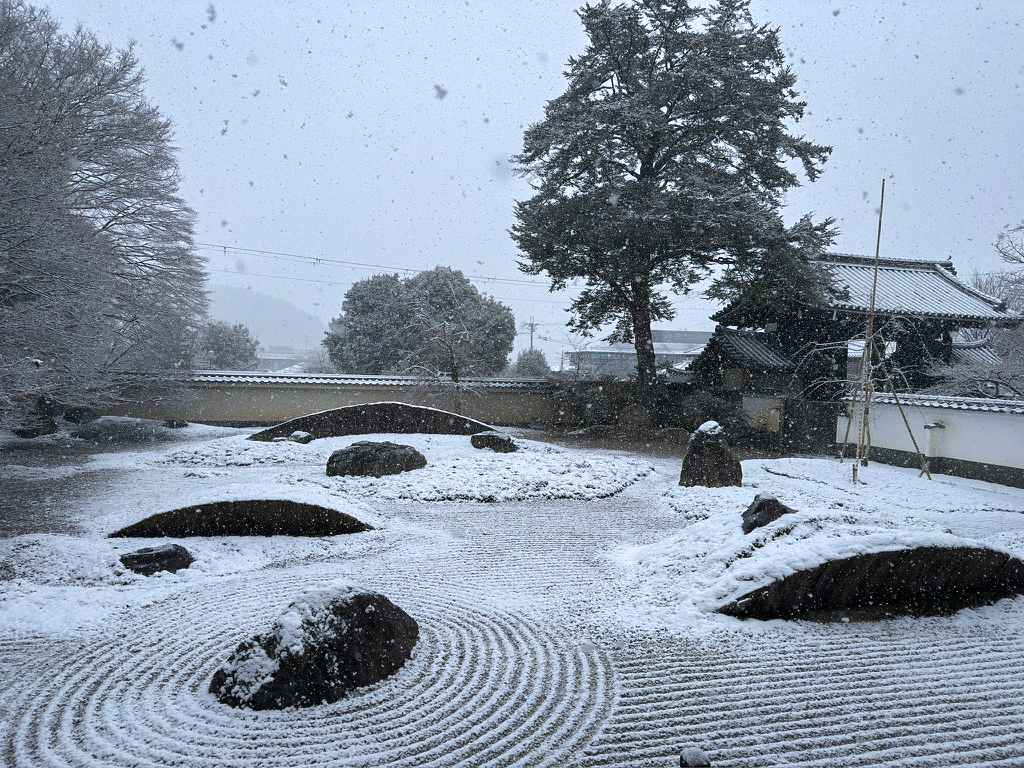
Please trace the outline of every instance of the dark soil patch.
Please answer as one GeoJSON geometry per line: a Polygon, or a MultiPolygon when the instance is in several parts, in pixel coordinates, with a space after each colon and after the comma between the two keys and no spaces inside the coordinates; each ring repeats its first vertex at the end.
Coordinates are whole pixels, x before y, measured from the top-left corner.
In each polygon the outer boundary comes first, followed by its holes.
{"type": "Polygon", "coordinates": [[[394,402],[386,402],[343,407],[298,418],[261,431],[253,435],[248,439],[260,441],[272,441],[279,438],[287,438],[295,432],[308,432],[314,439],[359,434],[431,434],[470,435],[494,429],[487,424],[456,414],[434,409],[394,402]]]}
{"type": "Polygon", "coordinates": [[[110,534],[112,538],[132,537],[143,538],[178,537],[251,536],[331,536],[371,530],[372,526],[366,524],[347,514],[320,506],[284,500],[255,499],[250,500],[213,502],[157,514],[110,534]]]}

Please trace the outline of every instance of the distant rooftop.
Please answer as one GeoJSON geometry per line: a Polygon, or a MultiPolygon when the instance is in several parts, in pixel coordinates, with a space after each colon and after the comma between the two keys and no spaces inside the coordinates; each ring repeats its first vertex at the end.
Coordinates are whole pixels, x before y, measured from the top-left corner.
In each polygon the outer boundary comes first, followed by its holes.
{"type": "Polygon", "coordinates": [[[741,363],[752,368],[768,371],[794,371],[797,365],[778,349],[778,345],[764,333],[731,329],[721,326],[717,331],[715,339],[734,361],[741,363]]]}

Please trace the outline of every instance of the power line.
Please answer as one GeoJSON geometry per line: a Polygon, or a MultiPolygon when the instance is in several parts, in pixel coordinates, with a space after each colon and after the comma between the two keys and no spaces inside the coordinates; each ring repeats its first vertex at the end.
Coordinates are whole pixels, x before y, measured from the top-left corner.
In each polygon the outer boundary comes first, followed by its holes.
{"type": "MultiPolygon", "coordinates": [[[[256,277],[313,283],[325,286],[352,287],[353,283],[325,280],[321,279],[305,278],[283,275],[276,275],[243,271],[209,268],[206,272],[212,272],[237,275],[245,277],[256,277]]],[[[542,303],[556,305],[564,307],[566,303],[562,301],[526,298],[521,296],[511,297],[496,296],[492,298],[503,301],[542,303]]]]}
{"type": "MultiPolygon", "coordinates": [[[[304,263],[312,265],[325,264],[365,270],[382,270],[388,272],[399,272],[409,274],[418,274],[427,270],[391,266],[320,257],[250,248],[195,242],[195,246],[200,249],[211,250],[225,254],[232,253],[295,263],[304,263]]],[[[467,278],[507,284],[546,287],[547,283],[542,281],[479,275],[464,273],[467,278]]]]}

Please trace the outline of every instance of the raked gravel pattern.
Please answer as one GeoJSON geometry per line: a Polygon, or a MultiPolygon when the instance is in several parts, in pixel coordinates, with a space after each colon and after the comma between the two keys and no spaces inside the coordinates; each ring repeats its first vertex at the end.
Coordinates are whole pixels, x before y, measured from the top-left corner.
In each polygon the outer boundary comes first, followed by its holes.
{"type": "MultiPolygon", "coordinates": [[[[689,632],[633,597],[618,552],[664,540],[686,524],[678,498],[650,487],[671,487],[679,464],[657,458],[648,473],[609,498],[536,499],[511,503],[392,501],[376,509],[378,528],[360,543],[271,548],[251,567],[212,571],[207,577],[168,578],[151,600],[128,600],[99,624],[68,634],[5,633],[0,640],[0,764],[19,766],[676,766],[683,746],[697,743],[717,766],[1023,766],[1024,755],[1024,600],[1018,599],[948,618],[899,619],[876,623],[741,622],[721,617],[689,632]],[[297,593],[345,578],[383,593],[418,620],[422,635],[411,659],[395,676],[333,704],[298,710],[251,712],[220,705],[206,689],[215,670],[240,641],[268,627],[297,593]]],[[[994,533],[1022,497],[995,491],[989,517],[979,510],[979,526],[994,533]]],[[[735,492],[745,498],[777,476],[753,462],[744,465],[754,483],[735,492]]],[[[111,589],[133,590],[134,581],[111,589]]],[[[631,481],[639,473],[626,462],[631,481]]]]}

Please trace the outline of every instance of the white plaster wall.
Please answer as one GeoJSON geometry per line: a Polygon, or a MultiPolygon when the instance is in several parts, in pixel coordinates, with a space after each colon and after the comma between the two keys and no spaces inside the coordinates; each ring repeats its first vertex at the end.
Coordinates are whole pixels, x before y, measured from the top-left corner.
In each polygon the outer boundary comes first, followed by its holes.
{"type": "MultiPolygon", "coordinates": [[[[942,457],[1024,469],[1024,415],[1008,413],[905,405],[904,410],[919,448],[927,457],[942,457]],[[925,424],[942,424],[943,428],[925,429],[925,424]]],[[[913,452],[914,446],[898,408],[891,403],[873,403],[869,409],[870,443],[873,447],[913,452]]],[[[859,406],[855,412],[849,438],[850,443],[856,445],[858,440],[858,427],[861,418],[859,406]]],[[[837,442],[842,442],[846,433],[847,419],[841,416],[837,424],[837,442]]]]}

